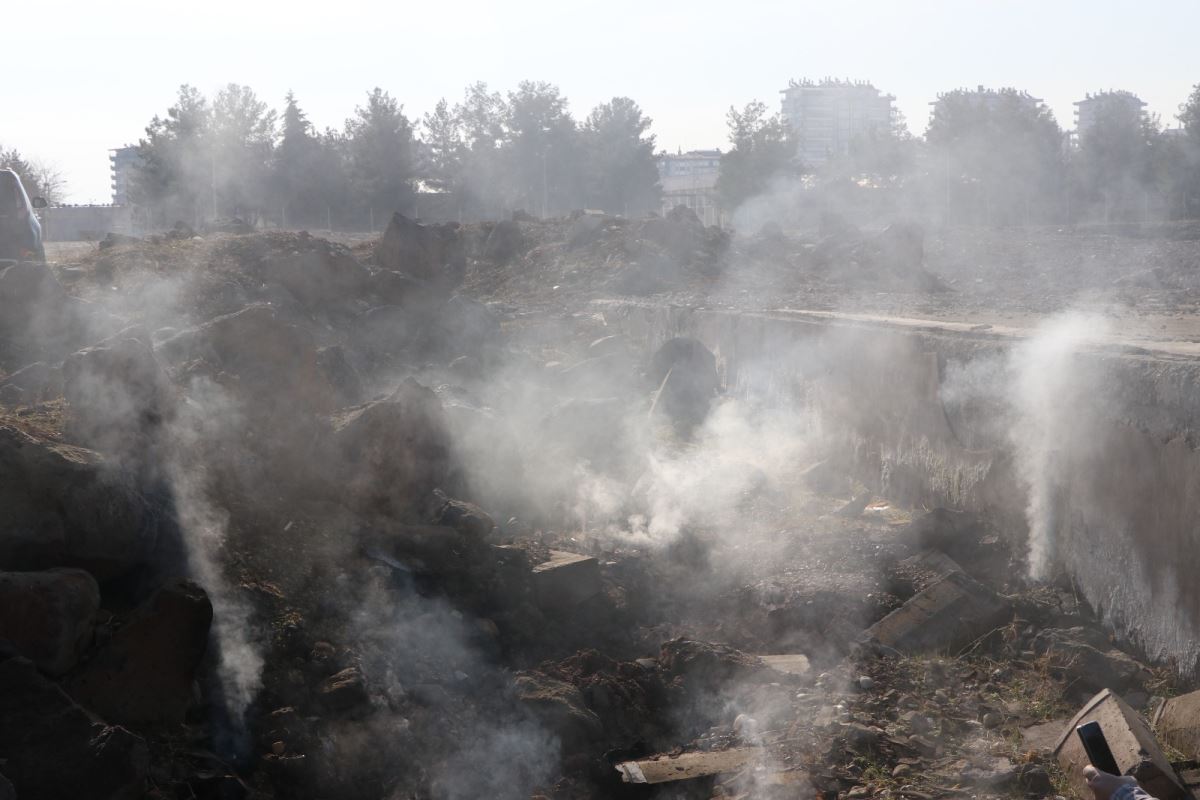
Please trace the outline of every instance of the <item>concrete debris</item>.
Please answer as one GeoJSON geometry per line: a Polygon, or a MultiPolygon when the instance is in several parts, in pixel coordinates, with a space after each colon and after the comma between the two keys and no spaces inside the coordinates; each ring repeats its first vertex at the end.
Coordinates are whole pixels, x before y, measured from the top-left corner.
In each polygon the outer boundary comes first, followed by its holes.
{"type": "Polygon", "coordinates": [[[624,782],[639,784],[659,784],[706,777],[735,771],[763,758],[763,749],[751,747],[708,752],[687,752],[676,755],[661,755],[641,760],[618,763],[616,767],[624,782]]]}
{"type": "Polygon", "coordinates": [[[1139,715],[1118,695],[1107,689],[1100,692],[1086,702],[1062,733],[1054,752],[1059,764],[1081,796],[1088,790],[1082,775],[1082,769],[1089,761],[1075,730],[1078,726],[1091,721],[1099,723],[1122,775],[1133,775],[1147,792],[1160,800],[1184,800],[1188,796],[1168,758],[1156,741],[1152,732],[1139,715]]]}
{"type": "MultiPolygon", "coordinates": [[[[0,797],[169,798],[477,797],[497,792],[495,763],[514,767],[501,792],[574,798],[620,795],[617,782],[653,784],[702,779],[660,791],[732,798],[809,796],[925,800],[970,793],[1048,796],[1059,782],[1051,751],[1067,759],[1069,699],[1084,687],[1130,690],[1105,725],[1129,759],[1167,771],[1128,711],[1188,683],[1118,650],[1088,607],[1067,590],[1023,579],[1021,521],[936,507],[939,502],[989,509],[1014,479],[996,444],[963,424],[943,388],[952,352],[931,345],[926,321],[914,326],[912,352],[872,354],[848,397],[885,395],[902,380],[897,403],[815,418],[803,455],[774,459],[774,428],[759,429],[759,399],[824,397],[874,339],[840,338],[859,323],[809,320],[798,357],[774,327],[791,311],[729,319],[722,308],[835,308],[847,286],[905,304],[938,287],[926,264],[947,257],[911,225],[868,236],[830,218],[823,242],[768,223],[757,236],[730,235],[683,208],[639,219],[585,211],[566,219],[430,225],[395,215],[380,242],[349,234],[344,244],[232,222],[202,240],[185,226],[37,266],[0,267],[0,773],[0,797]],[[787,368],[763,376],[747,354],[786,356],[787,368]],[[670,292],[661,302],[611,296],[670,292]]],[[[1156,721],[1165,739],[1195,755],[1190,694],[1163,703],[1156,721]]],[[[983,332],[966,322],[966,348],[991,347],[1002,326],[983,332]]]]}
{"type": "Polygon", "coordinates": [[[647,376],[654,391],[652,408],[661,411],[681,430],[689,431],[703,422],[720,387],[720,382],[714,354],[699,341],[691,338],[675,338],[664,343],[653,356],[647,376]]]}
{"type": "Polygon", "coordinates": [[[533,567],[533,581],[539,605],[546,611],[566,611],[600,593],[602,589],[599,565],[596,558],[563,551],[550,551],[548,560],[533,567]]]}
{"type": "Polygon", "coordinates": [[[1152,726],[1154,731],[1163,742],[1191,759],[1200,759],[1200,692],[1192,692],[1179,696],[1167,698],[1159,705],[1152,718],[1152,726]]]}
{"type": "Polygon", "coordinates": [[[101,580],[120,575],[148,562],[161,534],[172,529],[163,513],[151,504],[128,473],[112,468],[95,452],[38,436],[33,432],[0,424],[0,508],[4,508],[4,519],[0,529],[0,564],[16,571],[60,566],[76,566],[86,569],[101,580]]]}
{"type": "Polygon", "coordinates": [[[539,673],[520,673],[514,680],[513,685],[517,699],[537,717],[550,730],[560,737],[568,751],[584,748],[598,737],[602,729],[602,724],[594,712],[589,709],[581,691],[575,686],[539,673]]]}
{"type": "Polygon", "coordinates": [[[51,365],[38,361],[21,368],[0,381],[0,402],[9,405],[31,405],[49,401],[63,395],[64,389],[63,377],[61,367],[51,365]]]}
{"type": "Polygon", "coordinates": [[[97,653],[67,681],[65,688],[74,699],[113,722],[138,728],[147,725],[179,725],[193,701],[193,684],[207,645],[213,610],[207,594],[198,584],[182,578],[170,580],[136,610],[97,653]]]}
{"type": "Polygon", "coordinates": [[[762,655],[758,657],[767,667],[784,675],[792,677],[805,677],[810,675],[811,665],[807,656],[800,654],[790,654],[788,655],[762,655]]]}
{"type": "Polygon", "coordinates": [[[904,653],[948,652],[954,654],[1011,620],[1012,608],[1008,602],[991,590],[961,572],[952,572],[934,583],[868,629],[864,636],[866,642],[904,653]]]}
{"type": "Polygon", "coordinates": [[[424,225],[410,219],[399,213],[394,213],[375,252],[378,263],[386,269],[400,272],[431,283],[448,291],[460,285],[466,273],[465,247],[457,224],[424,225]]]}
{"type": "Polygon", "coordinates": [[[63,364],[64,394],[68,404],[67,432],[75,441],[110,456],[125,464],[139,464],[148,453],[155,451],[160,429],[174,417],[177,399],[174,388],[155,357],[148,332],[134,328],[123,332],[107,341],[72,354],[63,364]]]}
{"type": "Polygon", "coordinates": [[[93,577],[80,569],[58,569],[45,572],[0,572],[0,640],[7,640],[17,653],[33,661],[41,669],[52,675],[62,675],[72,668],[91,643],[94,622],[100,603],[99,587],[93,577]]]}
{"type": "Polygon", "coordinates": [[[392,515],[399,518],[412,517],[434,502],[434,489],[453,489],[451,447],[445,415],[436,394],[409,378],[387,397],[339,413],[333,420],[332,450],[341,465],[338,473],[346,477],[345,483],[336,487],[342,503],[359,513],[392,515]]]}
{"type": "Polygon", "coordinates": [[[16,789],[17,796],[53,800],[132,800],[143,796],[149,757],[146,742],[123,728],[107,725],[78,705],[59,688],[38,673],[33,663],[20,657],[0,662],[0,753],[4,754],[4,774],[16,789]]]}
{"type": "Polygon", "coordinates": [[[1150,672],[1132,657],[1112,647],[1102,636],[1088,632],[1086,628],[1056,629],[1052,628],[1041,631],[1033,641],[1034,652],[1046,655],[1053,666],[1063,672],[1073,686],[1083,691],[1093,692],[1108,688],[1119,693],[1141,688],[1151,676],[1150,672]]]}
{"type": "Polygon", "coordinates": [[[346,247],[310,237],[301,243],[303,248],[295,251],[271,253],[263,262],[262,268],[265,279],[283,286],[303,305],[310,310],[334,307],[360,298],[365,292],[370,276],[366,268],[357,261],[346,247]]]}

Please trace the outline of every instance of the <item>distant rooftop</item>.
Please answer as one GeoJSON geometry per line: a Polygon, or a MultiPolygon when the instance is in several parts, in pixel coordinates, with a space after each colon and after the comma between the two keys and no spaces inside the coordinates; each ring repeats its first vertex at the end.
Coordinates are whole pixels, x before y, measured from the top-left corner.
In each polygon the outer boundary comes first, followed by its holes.
{"type": "Polygon", "coordinates": [[[1135,94],[1125,90],[1109,90],[1094,93],[1088,92],[1083,100],[1073,102],[1076,106],[1091,102],[1109,99],[1119,99],[1133,101],[1142,106],[1147,105],[1135,94]]]}
{"type": "Polygon", "coordinates": [[[842,79],[826,77],[818,81],[806,78],[798,80],[789,78],[788,89],[780,90],[785,92],[789,89],[802,88],[856,88],[869,89],[878,91],[871,81],[842,79]]]}

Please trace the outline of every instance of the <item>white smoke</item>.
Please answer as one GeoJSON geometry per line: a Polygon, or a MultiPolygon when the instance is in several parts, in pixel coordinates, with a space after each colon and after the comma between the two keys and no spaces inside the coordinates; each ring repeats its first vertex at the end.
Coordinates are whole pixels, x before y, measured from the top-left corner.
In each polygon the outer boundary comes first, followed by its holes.
{"type": "Polygon", "coordinates": [[[264,660],[260,646],[252,633],[252,609],[249,602],[239,597],[227,579],[223,556],[228,528],[228,514],[210,499],[203,466],[192,457],[205,440],[211,440],[236,422],[238,416],[235,406],[218,386],[207,380],[196,379],[189,386],[189,398],[183,402],[179,418],[169,431],[170,445],[165,448],[163,471],[170,487],[192,575],[206,589],[213,606],[213,632],[219,648],[219,664],[217,669],[227,713],[235,726],[243,724],[245,712],[261,686],[261,676],[264,660]]]}

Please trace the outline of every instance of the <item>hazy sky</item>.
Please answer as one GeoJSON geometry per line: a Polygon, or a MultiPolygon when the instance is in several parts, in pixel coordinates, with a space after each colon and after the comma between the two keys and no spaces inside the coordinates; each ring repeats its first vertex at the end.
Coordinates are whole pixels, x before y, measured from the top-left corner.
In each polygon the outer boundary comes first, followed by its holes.
{"type": "Polygon", "coordinates": [[[1200,75],[1200,3],[1195,0],[868,0],[700,2],[551,0],[411,2],[216,0],[186,4],[153,0],[64,0],[5,4],[5,78],[0,79],[0,144],[59,166],[67,178],[71,202],[106,202],[110,198],[107,149],[136,140],[151,117],[170,106],[179,83],[192,83],[209,95],[227,82],[245,83],[278,108],[290,88],[317,127],[340,126],[369,88],[378,85],[400,99],[410,117],[421,115],[443,96],[456,101],[467,83],[481,79],[502,90],[525,78],[558,83],[577,118],[613,95],[630,95],[652,119],[660,148],[725,147],[725,110],[758,97],[777,110],[780,90],[790,77],[869,79],[894,96],[913,133],[922,133],[936,92],[963,86],[1017,86],[1045,99],[1065,129],[1072,127],[1072,102],[1088,91],[1121,87],[1138,93],[1168,125],[1200,75]]]}

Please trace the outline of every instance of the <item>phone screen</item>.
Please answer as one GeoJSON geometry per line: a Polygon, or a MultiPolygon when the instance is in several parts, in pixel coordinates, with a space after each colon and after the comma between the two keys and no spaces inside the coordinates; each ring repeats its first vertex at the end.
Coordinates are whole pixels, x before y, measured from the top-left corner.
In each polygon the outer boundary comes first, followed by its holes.
{"type": "Polygon", "coordinates": [[[1115,775],[1120,775],[1121,771],[1113,755],[1101,728],[1098,722],[1093,721],[1077,727],[1076,730],[1091,764],[1100,771],[1115,775]]]}

